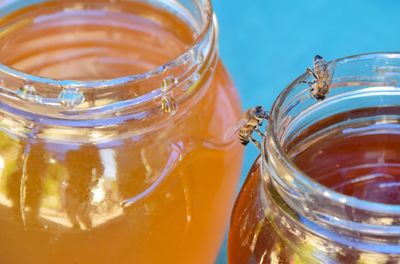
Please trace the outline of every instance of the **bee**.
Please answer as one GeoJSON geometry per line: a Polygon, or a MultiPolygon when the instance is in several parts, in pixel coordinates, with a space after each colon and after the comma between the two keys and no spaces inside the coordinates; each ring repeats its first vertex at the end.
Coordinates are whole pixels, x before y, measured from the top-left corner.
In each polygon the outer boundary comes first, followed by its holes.
{"type": "Polygon", "coordinates": [[[239,132],[239,140],[245,147],[250,141],[254,144],[261,150],[261,145],[253,136],[253,132],[256,132],[260,137],[264,137],[264,134],[258,129],[262,124],[264,120],[268,120],[269,117],[269,113],[265,111],[262,106],[258,106],[251,108],[245,112],[243,119],[228,133],[228,137],[235,133],[239,132]]]}
{"type": "Polygon", "coordinates": [[[329,91],[332,80],[333,74],[332,65],[334,64],[329,65],[322,56],[316,55],[313,62],[314,70],[307,67],[307,73],[311,74],[314,78],[313,82],[304,81],[304,80],[299,83],[305,83],[310,86],[310,90],[311,96],[320,101],[324,100],[326,96],[329,91]]]}

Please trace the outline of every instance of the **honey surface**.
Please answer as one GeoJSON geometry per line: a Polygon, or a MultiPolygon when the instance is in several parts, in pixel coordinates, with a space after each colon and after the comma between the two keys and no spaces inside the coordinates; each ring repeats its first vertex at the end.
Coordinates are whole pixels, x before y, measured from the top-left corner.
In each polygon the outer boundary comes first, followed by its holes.
{"type": "Polygon", "coordinates": [[[187,24],[166,10],[160,9],[147,4],[123,1],[117,1],[113,4],[107,4],[107,1],[82,1],[86,4],[73,3],[76,1],[57,1],[46,3],[38,4],[10,14],[0,20],[0,25],[4,28],[0,34],[0,62],[17,69],[35,75],[56,79],[93,80],[106,79],[142,73],[162,65],[183,52],[193,42],[194,34],[187,24]]]}
{"type": "MultiPolygon", "coordinates": [[[[307,175],[319,183],[335,191],[367,201],[388,204],[400,204],[400,126],[395,118],[389,116],[395,114],[398,110],[394,108],[380,109],[372,108],[370,109],[347,113],[337,118],[342,118],[346,116],[363,115],[367,116],[376,112],[382,114],[387,111],[388,116],[380,120],[361,126],[340,128],[330,131],[327,135],[306,146],[301,147],[301,151],[292,150],[294,163],[307,175]]],[[[323,128],[323,124],[316,124],[314,129],[323,128]]]]}

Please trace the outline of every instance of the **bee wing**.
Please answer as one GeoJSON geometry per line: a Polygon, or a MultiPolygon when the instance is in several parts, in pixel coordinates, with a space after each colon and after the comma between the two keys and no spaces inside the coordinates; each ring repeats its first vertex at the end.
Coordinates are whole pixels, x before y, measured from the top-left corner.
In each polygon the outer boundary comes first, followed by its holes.
{"type": "Polygon", "coordinates": [[[327,66],[327,67],[324,74],[325,74],[324,78],[328,83],[330,85],[332,81],[334,74],[336,66],[336,63],[334,62],[330,62],[327,66]]]}
{"type": "Polygon", "coordinates": [[[234,125],[227,130],[224,136],[224,140],[228,140],[232,138],[241,128],[241,127],[245,125],[248,121],[247,119],[241,119],[234,125]]]}

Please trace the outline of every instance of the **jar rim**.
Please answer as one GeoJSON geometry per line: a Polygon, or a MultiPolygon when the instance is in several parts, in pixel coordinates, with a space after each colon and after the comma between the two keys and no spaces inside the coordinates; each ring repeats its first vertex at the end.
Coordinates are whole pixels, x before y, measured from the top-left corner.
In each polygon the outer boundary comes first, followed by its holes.
{"type": "Polygon", "coordinates": [[[6,65],[0,62],[0,73],[7,74],[27,81],[31,81],[36,83],[50,85],[66,87],[65,86],[81,87],[114,86],[120,85],[142,79],[150,78],[161,73],[165,69],[169,67],[175,67],[181,64],[184,58],[192,53],[195,49],[206,37],[213,23],[213,8],[210,0],[201,0],[205,2],[203,7],[204,9],[203,15],[204,22],[199,32],[190,44],[181,52],[167,62],[155,68],[149,70],[143,73],[134,74],[96,81],[98,80],[80,80],[82,81],[66,79],[61,80],[33,75],[6,65]]]}
{"type": "MultiPolygon", "coordinates": [[[[199,92],[203,86],[199,85],[218,61],[217,44],[217,26],[213,14],[213,8],[210,0],[193,0],[193,5],[185,6],[179,2],[160,0],[147,1],[152,5],[159,5],[166,9],[173,8],[170,12],[182,16],[182,20],[190,26],[195,35],[192,43],[173,58],[164,64],[147,72],[105,80],[86,80],[82,81],[70,80],[59,80],[31,75],[21,71],[13,69],[0,63],[0,96],[4,101],[7,107],[11,105],[14,110],[23,112],[16,114],[26,116],[35,110],[35,116],[44,116],[66,120],[84,120],[120,116],[141,120],[160,112],[175,114],[177,106],[182,104],[190,98],[194,98],[199,92]]],[[[36,0],[24,2],[13,0],[9,5],[0,7],[0,16],[33,4],[43,2],[42,0],[36,0]]]]}
{"type": "MultiPolygon", "coordinates": [[[[400,215],[400,205],[394,205],[375,202],[364,200],[337,192],[332,189],[321,184],[312,179],[297,166],[289,157],[280,143],[276,127],[276,122],[275,118],[280,114],[280,107],[291,91],[298,85],[300,80],[304,80],[308,75],[306,72],[297,78],[282,91],[273,104],[267,130],[267,136],[264,138],[261,153],[264,166],[270,157],[270,152],[272,151],[276,153],[279,158],[279,160],[294,177],[297,186],[301,186],[305,188],[305,190],[318,194],[338,203],[346,204],[346,206],[372,212],[390,215],[400,215]]],[[[366,53],[340,58],[329,62],[330,64],[334,63],[336,64],[346,63],[353,60],[385,58],[396,59],[400,59],[400,52],[376,52],[374,53],[366,53]]],[[[285,181],[286,179],[280,178],[279,181],[285,181]]]]}

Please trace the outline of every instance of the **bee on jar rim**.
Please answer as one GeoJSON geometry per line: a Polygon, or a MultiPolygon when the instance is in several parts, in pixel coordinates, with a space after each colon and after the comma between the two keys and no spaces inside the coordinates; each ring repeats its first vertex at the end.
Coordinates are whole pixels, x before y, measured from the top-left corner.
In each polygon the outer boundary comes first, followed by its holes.
{"type": "Polygon", "coordinates": [[[307,73],[311,74],[314,78],[313,82],[305,81],[300,81],[300,83],[305,83],[310,86],[310,90],[311,96],[320,101],[324,100],[330,89],[331,84],[333,75],[333,64],[328,64],[322,56],[316,55],[314,58],[313,65],[314,69],[307,68],[307,73]]]}
{"type": "Polygon", "coordinates": [[[239,139],[241,143],[246,146],[250,141],[257,146],[261,150],[261,145],[253,136],[253,132],[256,132],[263,139],[264,135],[259,129],[260,126],[262,126],[264,120],[268,120],[269,116],[269,113],[265,111],[262,106],[257,106],[251,108],[245,112],[243,118],[232,130],[228,131],[226,137],[232,137],[230,136],[238,132],[239,132],[239,139]]]}

